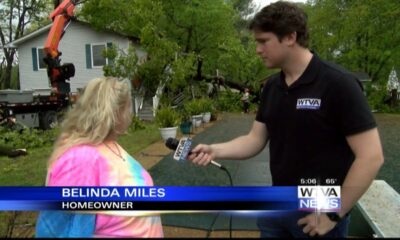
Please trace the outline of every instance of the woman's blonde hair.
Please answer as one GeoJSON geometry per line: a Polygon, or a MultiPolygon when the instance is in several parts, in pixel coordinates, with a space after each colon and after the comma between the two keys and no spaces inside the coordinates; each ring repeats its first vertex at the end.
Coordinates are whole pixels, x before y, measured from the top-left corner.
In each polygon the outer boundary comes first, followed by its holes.
{"type": "Polygon", "coordinates": [[[131,104],[129,104],[131,100],[130,87],[129,81],[123,79],[122,81],[112,77],[104,77],[91,80],[84,89],[76,104],[70,109],[62,123],[61,132],[55,144],[53,152],[49,160],[49,166],[67,150],[73,146],[83,144],[97,145],[101,143],[111,136],[117,136],[124,133],[129,125],[132,117],[131,104]]]}

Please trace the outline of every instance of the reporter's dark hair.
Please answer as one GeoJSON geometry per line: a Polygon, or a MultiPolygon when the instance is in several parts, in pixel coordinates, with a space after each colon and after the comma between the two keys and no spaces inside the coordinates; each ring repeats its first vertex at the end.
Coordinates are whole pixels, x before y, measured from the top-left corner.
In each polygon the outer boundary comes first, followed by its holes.
{"type": "Polygon", "coordinates": [[[271,32],[278,36],[279,41],[284,37],[294,32],[298,33],[297,34],[297,43],[304,47],[308,47],[308,39],[309,35],[307,25],[307,16],[303,9],[302,9],[295,4],[283,1],[279,1],[269,5],[265,7],[259,12],[255,16],[250,23],[249,29],[254,31],[271,32]]]}

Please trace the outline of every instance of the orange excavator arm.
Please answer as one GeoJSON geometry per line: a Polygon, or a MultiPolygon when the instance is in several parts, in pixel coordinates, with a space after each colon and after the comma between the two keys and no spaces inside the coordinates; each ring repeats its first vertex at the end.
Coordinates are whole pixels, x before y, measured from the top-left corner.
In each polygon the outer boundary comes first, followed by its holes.
{"type": "Polygon", "coordinates": [[[47,73],[53,90],[58,94],[70,94],[70,84],[66,81],[75,75],[75,66],[71,63],[66,63],[61,66],[61,61],[60,57],[62,53],[58,50],[58,46],[60,41],[64,34],[66,29],[74,16],[74,10],[76,5],[78,4],[79,0],[65,0],[60,4],[59,4],[55,10],[51,13],[49,17],[53,22],[51,29],[45,43],[44,48],[45,55],[44,61],[47,65],[47,73]]]}

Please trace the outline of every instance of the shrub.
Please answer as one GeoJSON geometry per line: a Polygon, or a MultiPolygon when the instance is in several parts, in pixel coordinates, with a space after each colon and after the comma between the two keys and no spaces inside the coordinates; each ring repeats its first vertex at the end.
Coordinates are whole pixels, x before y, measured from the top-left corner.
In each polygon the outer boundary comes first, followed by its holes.
{"type": "Polygon", "coordinates": [[[133,132],[139,130],[144,129],[146,128],[143,122],[136,116],[135,115],[132,119],[132,122],[130,126],[129,125],[129,130],[133,132]]]}
{"type": "Polygon", "coordinates": [[[203,113],[203,108],[202,101],[199,99],[194,99],[185,103],[184,104],[184,108],[187,113],[192,116],[194,115],[198,115],[202,113],[203,113]]]}
{"type": "Polygon", "coordinates": [[[213,101],[211,99],[207,98],[203,98],[198,101],[200,101],[201,109],[202,107],[202,112],[213,112],[214,110],[213,101]]]}
{"type": "Polygon", "coordinates": [[[165,128],[178,126],[180,124],[181,118],[178,112],[174,109],[168,106],[169,107],[164,107],[158,110],[156,114],[155,121],[160,128],[165,128]]]}
{"type": "Polygon", "coordinates": [[[239,93],[236,93],[228,91],[223,91],[225,92],[220,92],[217,101],[217,110],[221,111],[230,112],[236,112],[241,111],[242,107],[241,96],[239,93]]]}
{"type": "Polygon", "coordinates": [[[0,145],[7,146],[13,148],[37,148],[45,146],[51,146],[54,142],[58,136],[59,128],[48,130],[41,130],[29,128],[25,128],[18,131],[9,129],[9,128],[0,127],[0,145]]]}

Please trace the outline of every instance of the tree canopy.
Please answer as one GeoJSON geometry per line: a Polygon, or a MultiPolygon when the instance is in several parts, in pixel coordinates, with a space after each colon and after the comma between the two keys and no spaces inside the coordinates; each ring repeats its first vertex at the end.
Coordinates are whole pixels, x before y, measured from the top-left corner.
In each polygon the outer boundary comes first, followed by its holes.
{"type": "Polygon", "coordinates": [[[241,38],[245,38],[248,43],[249,34],[242,36],[241,31],[246,27],[240,14],[250,11],[251,5],[243,1],[205,0],[163,0],[149,1],[145,0],[119,1],[117,5],[113,0],[102,0],[94,2],[87,2],[80,15],[95,26],[102,29],[107,28],[140,38],[141,43],[148,53],[149,58],[142,66],[138,67],[138,74],[144,81],[147,86],[153,89],[163,77],[168,66],[171,70],[171,88],[185,87],[191,80],[195,79],[196,70],[201,71],[200,76],[211,78],[216,75],[216,70],[227,79],[238,83],[252,85],[253,81],[258,81],[266,76],[265,69],[255,53],[254,44],[242,44],[241,38]],[[199,70],[199,62],[200,58],[202,62],[199,70]]]}
{"type": "Polygon", "coordinates": [[[342,65],[351,71],[368,73],[373,81],[387,81],[387,78],[393,65],[399,65],[400,49],[400,22],[397,20],[400,15],[400,2],[397,0],[366,0],[362,1],[340,0],[314,0],[309,2],[305,7],[309,17],[309,23],[311,35],[311,48],[313,49],[324,58],[342,65]]]}

